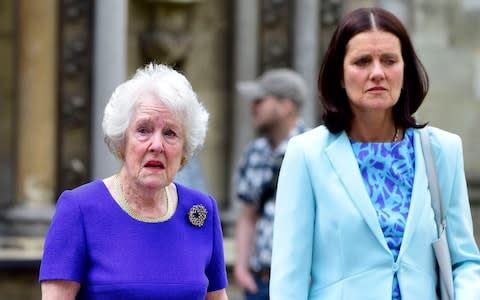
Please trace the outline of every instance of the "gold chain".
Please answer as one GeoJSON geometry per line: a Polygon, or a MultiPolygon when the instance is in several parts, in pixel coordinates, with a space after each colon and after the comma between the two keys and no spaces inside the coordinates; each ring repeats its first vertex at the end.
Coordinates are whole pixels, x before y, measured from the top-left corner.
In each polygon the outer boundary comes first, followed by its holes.
{"type": "Polygon", "coordinates": [[[167,187],[164,188],[165,195],[166,201],[166,206],[167,206],[165,214],[159,217],[152,218],[143,216],[132,209],[129,203],[124,194],[121,181],[120,174],[116,174],[114,177],[114,183],[116,192],[119,199],[119,203],[123,210],[129,215],[133,218],[143,222],[154,223],[164,221],[169,219],[172,214],[171,210],[172,210],[171,204],[170,206],[169,193],[167,187]]]}
{"type": "Polygon", "coordinates": [[[393,137],[392,142],[397,142],[399,139],[399,131],[397,127],[395,125],[395,132],[393,137]]]}

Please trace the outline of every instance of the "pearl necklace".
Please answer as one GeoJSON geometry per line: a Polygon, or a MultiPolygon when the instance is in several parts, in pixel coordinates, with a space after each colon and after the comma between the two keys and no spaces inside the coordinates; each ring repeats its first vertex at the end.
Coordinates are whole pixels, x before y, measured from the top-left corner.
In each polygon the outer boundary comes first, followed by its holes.
{"type": "Polygon", "coordinates": [[[167,187],[164,188],[165,197],[166,201],[166,206],[167,206],[165,214],[159,217],[151,218],[153,217],[146,217],[133,210],[130,205],[123,192],[123,189],[121,181],[120,174],[116,174],[114,177],[114,184],[116,193],[119,200],[118,202],[122,209],[129,215],[133,218],[137,220],[150,223],[154,223],[163,221],[167,220],[171,217],[172,213],[172,209],[173,205],[170,205],[170,200],[169,193],[167,187]]]}

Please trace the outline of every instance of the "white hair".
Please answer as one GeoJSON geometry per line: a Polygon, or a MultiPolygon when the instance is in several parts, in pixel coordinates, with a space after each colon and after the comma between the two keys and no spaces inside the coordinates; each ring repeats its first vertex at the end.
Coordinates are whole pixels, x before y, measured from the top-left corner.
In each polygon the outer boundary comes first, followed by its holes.
{"type": "Polygon", "coordinates": [[[113,154],[118,155],[122,152],[125,141],[125,133],[130,121],[135,105],[140,97],[146,94],[150,94],[154,96],[174,114],[179,122],[182,124],[185,135],[184,155],[187,160],[200,149],[204,142],[207,130],[207,126],[209,115],[205,108],[199,101],[189,82],[184,75],[165,65],[151,63],[137,70],[133,78],[119,85],[115,90],[109,100],[105,108],[102,125],[106,143],[113,154]]]}

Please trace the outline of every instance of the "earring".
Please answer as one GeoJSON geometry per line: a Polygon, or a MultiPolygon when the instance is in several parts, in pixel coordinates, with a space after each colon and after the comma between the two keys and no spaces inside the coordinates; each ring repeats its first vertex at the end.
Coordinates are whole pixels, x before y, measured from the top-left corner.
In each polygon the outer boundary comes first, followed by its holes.
{"type": "Polygon", "coordinates": [[[187,163],[188,160],[184,155],[181,160],[181,167],[185,166],[186,162],[187,163]]]}
{"type": "Polygon", "coordinates": [[[124,156],[122,152],[120,151],[117,152],[117,157],[121,160],[123,161],[124,160],[124,156]]]}

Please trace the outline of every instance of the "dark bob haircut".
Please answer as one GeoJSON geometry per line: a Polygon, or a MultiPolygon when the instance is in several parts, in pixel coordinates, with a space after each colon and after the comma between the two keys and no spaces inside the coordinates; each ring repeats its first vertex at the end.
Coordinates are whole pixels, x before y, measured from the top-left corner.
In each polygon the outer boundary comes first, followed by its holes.
{"type": "Polygon", "coordinates": [[[421,105],[428,91],[429,85],[427,72],[417,56],[407,31],[399,19],[389,12],[381,8],[361,8],[353,11],[340,21],[332,37],[320,69],[318,84],[320,99],[324,109],[323,120],[329,131],[333,133],[350,130],[353,116],[347,95],[341,83],[343,79],[343,64],[347,45],[351,38],[360,33],[370,31],[374,29],[390,33],[396,36],[400,41],[402,57],[404,62],[404,78],[403,87],[398,101],[393,108],[393,116],[396,126],[403,128],[413,127],[418,129],[426,125],[418,125],[413,115],[421,105]],[[373,19],[376,24],[371,24],[373,19]]]}

